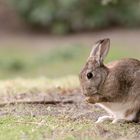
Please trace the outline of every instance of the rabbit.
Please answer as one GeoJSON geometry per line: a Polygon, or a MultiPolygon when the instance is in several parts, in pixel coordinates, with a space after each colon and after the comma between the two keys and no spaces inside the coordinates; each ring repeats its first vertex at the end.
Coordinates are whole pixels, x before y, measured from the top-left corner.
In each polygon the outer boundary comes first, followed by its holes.
{"type": "Polygon", "coordinates": [[[106,65],[104,64],[104,60],[108,53],[110,48],[110,39],[106,38],[108,39],[99,40],[94,46],[90,54],[84,67],[80,73],[79,76],[80,83],[82,90],[83,94],[87,97],[87,102],[90,103],[97,105],[104,109],[109,115],[105,116],[99,117],[96,123],[100,123],[105,121],[107,120],[111,120],[113,124],[114,123],[123,122],[137,122],[139,121],[140,111],[140,61],[135,59],[130,58],[126,58],[112,62],[106,65]]]}

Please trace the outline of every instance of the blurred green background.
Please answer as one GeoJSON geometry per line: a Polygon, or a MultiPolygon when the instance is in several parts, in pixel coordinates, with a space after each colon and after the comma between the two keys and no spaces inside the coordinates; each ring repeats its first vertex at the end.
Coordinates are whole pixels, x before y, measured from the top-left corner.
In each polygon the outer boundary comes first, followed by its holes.
{"type": "Polygon", "coordinates": [[[129,27],[139,27],[140,25],[140,1],[138,0],[85,0],[10,0],[11,4],[16,8],[17,12],[24,18],[26,22],[32,26],[32,27],[41,29],[41,28],[53,33],[64,34],[64,33],[80,31],[88,30],[91,31],[94,29],[103,29],[116,26],[129,27]]]}
{"type": "Polygon", "coordinates": [[[109,37],[111,40],[111,49],[106,61],[107,62],[125,57],[129,57],[140,58],[139,53],[140,49],[139,45],[140,41],[139,39],[140,35],[139,27],[140,27],[140,0],[68,0],[0,0],[0,79],[20,77],[40,77],[44,76],[49,77],[59,77],[69,75],[77,75],[80,71],[86,60],[93,44],[99,39],[109,37]]]}
{"type": "MultiPolygon", "coordinates": [[[[39,48],[35,49],[35,51],[32,47],[30,50],[23,48],[9,48],[5,49],[2,48],[0,52],[0,78],[5,78],[24,77],[28,77],[26,78],[35,77],[40,77],[44,76],[53,78],[60,77],[68,75],[77,75],[86,61],[87,58],[91,48],[81,45],[74,45],[72,46],[60,46],[56,48],[38,50],[39,48]]],[[[110,52],[106,60],[106,62],[108,62],[125,57],[129,57],[140,58],[139,55],[139,51],[133,51],[133,54],[131,49],[118,47],[114,45],[114,47],[112,47],[110,52]]]]}

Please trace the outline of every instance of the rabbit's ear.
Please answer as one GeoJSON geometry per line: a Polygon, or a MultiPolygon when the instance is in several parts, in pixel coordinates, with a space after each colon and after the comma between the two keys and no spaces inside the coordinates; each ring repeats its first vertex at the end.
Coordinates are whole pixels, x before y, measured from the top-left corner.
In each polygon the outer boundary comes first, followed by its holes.
{"type": "Polygon", "coordinates": [[[96,62],[103,63],[104,60],[108,53],[110,46],[110,39],[102,39],[104,40],[99,40],[94,46],[90,54],[90,57],[93,57],[98,61],[96,62]]]}

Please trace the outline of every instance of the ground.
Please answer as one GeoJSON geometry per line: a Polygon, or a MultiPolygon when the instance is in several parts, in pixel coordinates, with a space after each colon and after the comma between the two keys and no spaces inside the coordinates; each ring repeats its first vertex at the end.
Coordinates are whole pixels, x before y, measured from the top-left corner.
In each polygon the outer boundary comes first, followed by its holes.
{"type": "Polygon", "coordinates": [[[140,139],[140,128],[139,124],[134,123],[116,124],[112,124],[108,121],[101,124],[95,124],[95,122],[99,116],[106,114],[103,110],[99,108],[94,106],[93,104],[89,104],[85,102],[85,98],[81,92],[79,87],[78,78],[73,76],[74,77],[68,77],[64,83],[64,79],[57,79],[53,81],[47,80],[43,80],[40,84],[32,85],[35,81],[30,83],[30,87],[28,84],[29,81],[27,79],[17,80],[1,82],[1,92],[5,94],[1,94],[0,113],[0,139],[5,140],[17,140],[21,139],[28,140],[74,140],[112,140],[116,139],[121,140],[136,140],[140,139]],[[45,85],[46,81],[53,86],[52,87],[45,85]],[[59,84],[56,85],[55,81],[59,81],[59,84]],[[5,87],[10,88],[5,92],[5,87]],[[76,81],[73,86],[72,81],[76,81]],[[44,89],[44,92],[41,92],[41,90],[44,89]],[[27,83],[27,85],[24,84],[27,83]]]}
{"type": "Polygon", "coordinates": [[[85,62],[87,58],[92,45],[99,39],[108,37],[111,38],[111,49],[106,61],[107,62],[125,57],[131,57],[139,59],[140,43],[139,36],[140,38],[140,30],[113,30],[107,31],[84,34],[79,34],[64,36],[40,35],[29,33],[30,34],[25,33],[21,34],[17,33],[0,33],[0,88],[0,139],[5,140],[46,140],[115,140],[136,140],[140,139],[140,125],[135,123],[116,124],[112,124],[108,121],[101,124],[95,124],[95,122],[99,116],[106,114],[103,110],[85,102],[85,98],[81,92],[78,78],[78,74],[85,62]],[[55,78],[57,77],[63,77],[61,78],[55,78]]]}

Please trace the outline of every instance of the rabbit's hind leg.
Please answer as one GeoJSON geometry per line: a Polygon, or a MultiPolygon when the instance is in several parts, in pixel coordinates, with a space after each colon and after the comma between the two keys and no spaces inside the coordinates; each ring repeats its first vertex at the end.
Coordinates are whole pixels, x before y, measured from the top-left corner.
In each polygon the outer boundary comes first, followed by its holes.
{"type": "Polygon", "coordinates": [[[133,109],[130,109],[126,110],[126,111],[124,115],[124,117],[120,118],[117,117],[111,122],[115,124],[115,123],[119,123],[132,122],[137,122],[138,120],[139,114],[140,116],[140,110],[137,114],[137,111],[133,109]]]}

